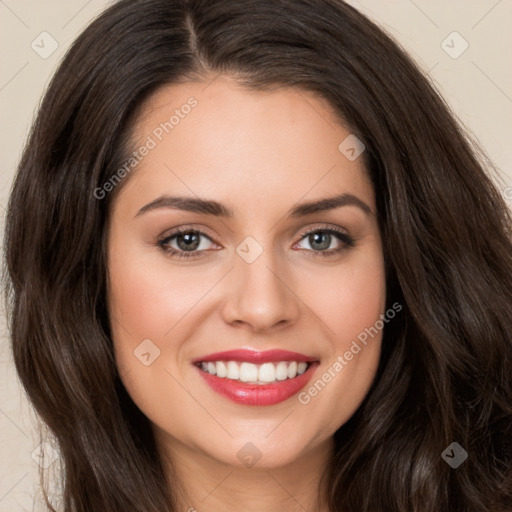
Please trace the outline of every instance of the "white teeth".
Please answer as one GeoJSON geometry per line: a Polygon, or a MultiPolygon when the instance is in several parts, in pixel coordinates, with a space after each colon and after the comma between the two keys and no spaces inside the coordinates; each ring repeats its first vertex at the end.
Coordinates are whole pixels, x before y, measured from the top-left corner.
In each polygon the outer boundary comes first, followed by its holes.
{"type": "Polygon", "coordinates": [[[272,382],[276,380],[276,370],[274,364],[269,362],[270,363],[264,363],[264,364],[260,366],[258,375],[261,382],[272,382]]]}
{"type": "Polygon", "coordinates": [[[239,380],[243,382],[263,384],[295,378],[295,377],[304,373],[308,367],[308,363],[304,362],[288,361],[283,361],[274,363],[269,362],[259,365],[247,362],[225,361],[217,361],[215,362],[202,362],[201,365],[202,370],[218,377],[239,380]]]}
{"type": "Polygon", "coordinates": [[[227,364],[227,378],[235,380],[239,380],[240,374],[239,367],[237,363],[233,361],[229,361],[227,364]]]}
{"type": "Polygon", "coordinates": [[[288,370],[286,362],[279,362],[276,367],[275,373],[276,377],[276,379],[280,381],[284,380],[288,378],[288,370]]]}
{"type": "Polygon", "coordinates": [[[288,378],[294,378],[297,374],[297,366],[298,368],[297,362],[293,361],[289,364],[288,369],[288,378]]]}
{"type": "Polygon", "coordinates": [[[247,362],[243,362],[240,366],[240,380],[244,382],[258,381],[258,369],[257,365],[247,362]]]}
{"type": "Polygon", "coordinates": [[[221,361],[215,363],[216,365],[216,373],[218,377],[222,377],[223,378],[227,376],[227,369],[225,363],[221,361]]]}

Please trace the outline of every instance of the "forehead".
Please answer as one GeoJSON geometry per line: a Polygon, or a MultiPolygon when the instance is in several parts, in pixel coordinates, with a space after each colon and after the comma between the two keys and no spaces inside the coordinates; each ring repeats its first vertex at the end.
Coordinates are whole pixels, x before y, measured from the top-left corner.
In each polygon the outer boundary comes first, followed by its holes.
{"type": "Polygon", "coordinates": [[[267,91],[249,89],[226,77],[218,77],[212,81],[182,83],[163,87],[150,97],[143,106],[134,125],[132,140],[135,151],[149,146],[137,163],[127,188],[149,196],[164,192],[175,192],[214,197],[225,202],[242,202],[246,208],[260,209],[262,199],[266,200],[268,205],[342,193],[355,193],[372,206],[374,200],[373,193],[362,158],[351,160],[339,149],[351,134],[349,129],[343,126],[328,102],[313,93],[290,87],[282,87],[267,91]]]}

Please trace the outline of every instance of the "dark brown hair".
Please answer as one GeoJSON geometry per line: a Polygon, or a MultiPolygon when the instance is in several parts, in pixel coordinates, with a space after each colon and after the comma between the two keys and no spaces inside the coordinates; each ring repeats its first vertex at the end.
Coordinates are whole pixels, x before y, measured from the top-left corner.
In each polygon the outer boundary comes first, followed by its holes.
{"type": "Polygon", "coordinates": [[[403,311],[385,328],[379,369],[371,389],[354,416],[335,433],[335,452],[324,476],[327,499],[332,512],[471,512],[512,510],[512,219],[503,199],[484,170],[493,168],[466,136],[439,95],[400,47],[370,20],[340,0],[122,0],[110,7],[79,36],[65,57],[48,88],[18,168],[8,208],[5,247],[5,276],[13,352],[17,371],[35,409],[58,441],[63,463],[63,508],[65,512],[161,512],[174,510],[173,500],[148,420],[132,402],[120,380],[114,359],[106,300],[105,233],[112,201],[122,184],[100,201],[94,195],[127,158],[135,112],[152,93],[165,84],[196,80],[220,73],[234,76],[248,88],[291,87],[312,91],[324,98],[365,145],[365,163],[374,187],[387,267],[387,302],[403,304],[403,311]],[[455,440],[469,453],[467,461],[453,470],[440,455],[455,440]]]}

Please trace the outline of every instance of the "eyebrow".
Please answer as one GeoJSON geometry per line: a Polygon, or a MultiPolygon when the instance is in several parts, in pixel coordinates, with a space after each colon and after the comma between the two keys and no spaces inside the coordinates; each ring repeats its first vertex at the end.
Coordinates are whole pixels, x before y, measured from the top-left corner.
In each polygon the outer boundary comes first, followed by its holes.
{"type": "MultiPolygon", "coordinates": [[[[162,195],[141,208],[135,216],[135,218],[147,212],[162,208],[169,208],[226,218],[234,218],[234,212],[218,201],[182,196],[178,196],[162,195]]],[[[331,210],[345,206],[354,206],[360,208],[365,214],[370,216],[374,215],[370,207],[363,201],[354,195],[345,193],[340,195],[300,204],[294,207],[288,212],[286,216],[292,218],[297,218],[331,210]]]]}

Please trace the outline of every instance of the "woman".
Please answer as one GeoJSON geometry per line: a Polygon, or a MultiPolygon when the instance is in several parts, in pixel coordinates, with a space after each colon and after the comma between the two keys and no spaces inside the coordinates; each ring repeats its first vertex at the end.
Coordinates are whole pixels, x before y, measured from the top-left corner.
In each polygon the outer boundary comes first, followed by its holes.
{"type": "Polygon", "coordinates": [[[440,511],[512,510],[512,383],[512,249],[510,212],[444,103],[403,51],[373,23],[340,0],[180,0],[120,0],[93,22],[75,42],[49,86],[19,167],[9,205],[6,236],[6,258],[13,351],[17,370],[34,406],[57,440],[63,463],[63,508],[66,512],[195,510],[440,511]]]}

